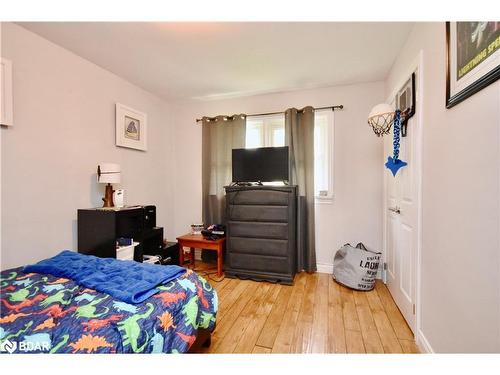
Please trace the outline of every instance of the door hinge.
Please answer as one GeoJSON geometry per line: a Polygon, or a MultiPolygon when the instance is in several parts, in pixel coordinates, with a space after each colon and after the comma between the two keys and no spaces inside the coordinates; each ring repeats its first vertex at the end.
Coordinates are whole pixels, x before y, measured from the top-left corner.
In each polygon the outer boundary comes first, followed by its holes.
{"type": "Polygon", "coordinates": [[[412,305],[413,311],[413,315],[417,314],[416,313],[416,308],[415,304],[412,305]]]}
{"type": "Polygon", "coordinates": [[[385,261],[383,264],[383,270],[386,271],[387,269],[387,264],[385,261]]]}

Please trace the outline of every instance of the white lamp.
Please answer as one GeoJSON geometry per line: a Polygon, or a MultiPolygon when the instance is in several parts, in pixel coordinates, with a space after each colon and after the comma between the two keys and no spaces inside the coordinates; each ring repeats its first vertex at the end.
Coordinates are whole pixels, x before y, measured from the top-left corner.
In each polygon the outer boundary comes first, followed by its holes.
{"type": "Polygon", "coordinates": [[[368,123],[373,129],[376,135],[379,136],[389,133],[394,120],[395,111],[389,104],[385,103],[381,103],[373,107],[368,117],[368,123]]]}
{"type": "Polygon", "coordinates": [[[99,163],[97,171],[97,179],[98,183],[106,183],[105,197],[102,198],[104,203],[102,207],[114,207],[113,196],[114,191],[111,184],[114,183],[120,183],[121,179],[121,174],[120,165],[115,163],[99,163]]]}

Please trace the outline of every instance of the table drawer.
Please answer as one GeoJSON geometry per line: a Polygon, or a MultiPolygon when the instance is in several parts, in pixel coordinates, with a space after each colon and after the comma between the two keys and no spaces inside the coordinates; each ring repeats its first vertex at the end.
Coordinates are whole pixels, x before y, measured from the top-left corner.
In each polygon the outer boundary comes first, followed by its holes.
{"type": "Polygon", "coordinates": [[[277,256],[285,257],[288,256],[289,250],[289,242],[286,240],[281,240],[263,239],[239,237],[231,237],[228,241],[227,248],[230,253],[254,254],[258,255],[277,256]]]}
{"type": "Polygon", "coordinates": [[[228,230],[230,237],[244,237],[268,239],[278,239],[287,240],[289,235],[288,223],[270,223],[250,222],[246,222],[230,221],[228,224],[229,227],[228,230]]]}
{"type": "Polygon", "coordinates": [[[270,190],[266,189],[267,190],[254,189],[256,190],[249,190],[231,191],[227,193],[227,197],[230,204],[255,205],[280,205],[287,206],[291,195],[289,191],[270,190]]]}
{"type": "Polygon", "coordinates": [[[251,254],[230,254],[230,267],[233,269],[250,270],[259,272],[280,273],[286,273],[290,272],[290,262],[288,258],[268,256],[259,256],[251,254]]]}
{"type": "Polygon", "coordinates": [[[229,205],[229,220],[244,221],[274,222],[287,222],[289,213],[288,206],[250,205],[229,205]]]}

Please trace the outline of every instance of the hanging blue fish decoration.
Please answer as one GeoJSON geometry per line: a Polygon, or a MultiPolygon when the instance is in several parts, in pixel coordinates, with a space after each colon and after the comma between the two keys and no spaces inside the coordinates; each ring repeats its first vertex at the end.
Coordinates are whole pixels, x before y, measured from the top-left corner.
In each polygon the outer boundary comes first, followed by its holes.
{"type": "Polygon", "coordinates": [[[392,173],[394,178],[399,169],[407,165],[407,163],[403,161],[398,159],[394,160],[393,157],[389,156],[387,161],[385,164],[385,165],[392,173]]]}
{"type": "Polygon", "coordinates": [[[393,141],[393,157],[389,156],[387,161],[385,165],[392,173],[394,177],[398,173],[399,169],[407,165],[407,163],[399,159],[400,138],[401,120],[401,114],[400,110],[396,110],[393,129],[394,134],[393,141]]]}

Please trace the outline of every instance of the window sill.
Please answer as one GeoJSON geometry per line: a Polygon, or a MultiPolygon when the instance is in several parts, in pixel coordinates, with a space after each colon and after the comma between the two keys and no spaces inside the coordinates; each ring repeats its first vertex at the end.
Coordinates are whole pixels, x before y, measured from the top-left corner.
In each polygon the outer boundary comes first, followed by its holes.
{"type": "Polygon", "coordinates": [[[315,199],[315,204],[332,204],[334,203],[334,199],[333,195],[329,196],[325,196],[327,197],[321,196],[316,196],[315,199]]]}

